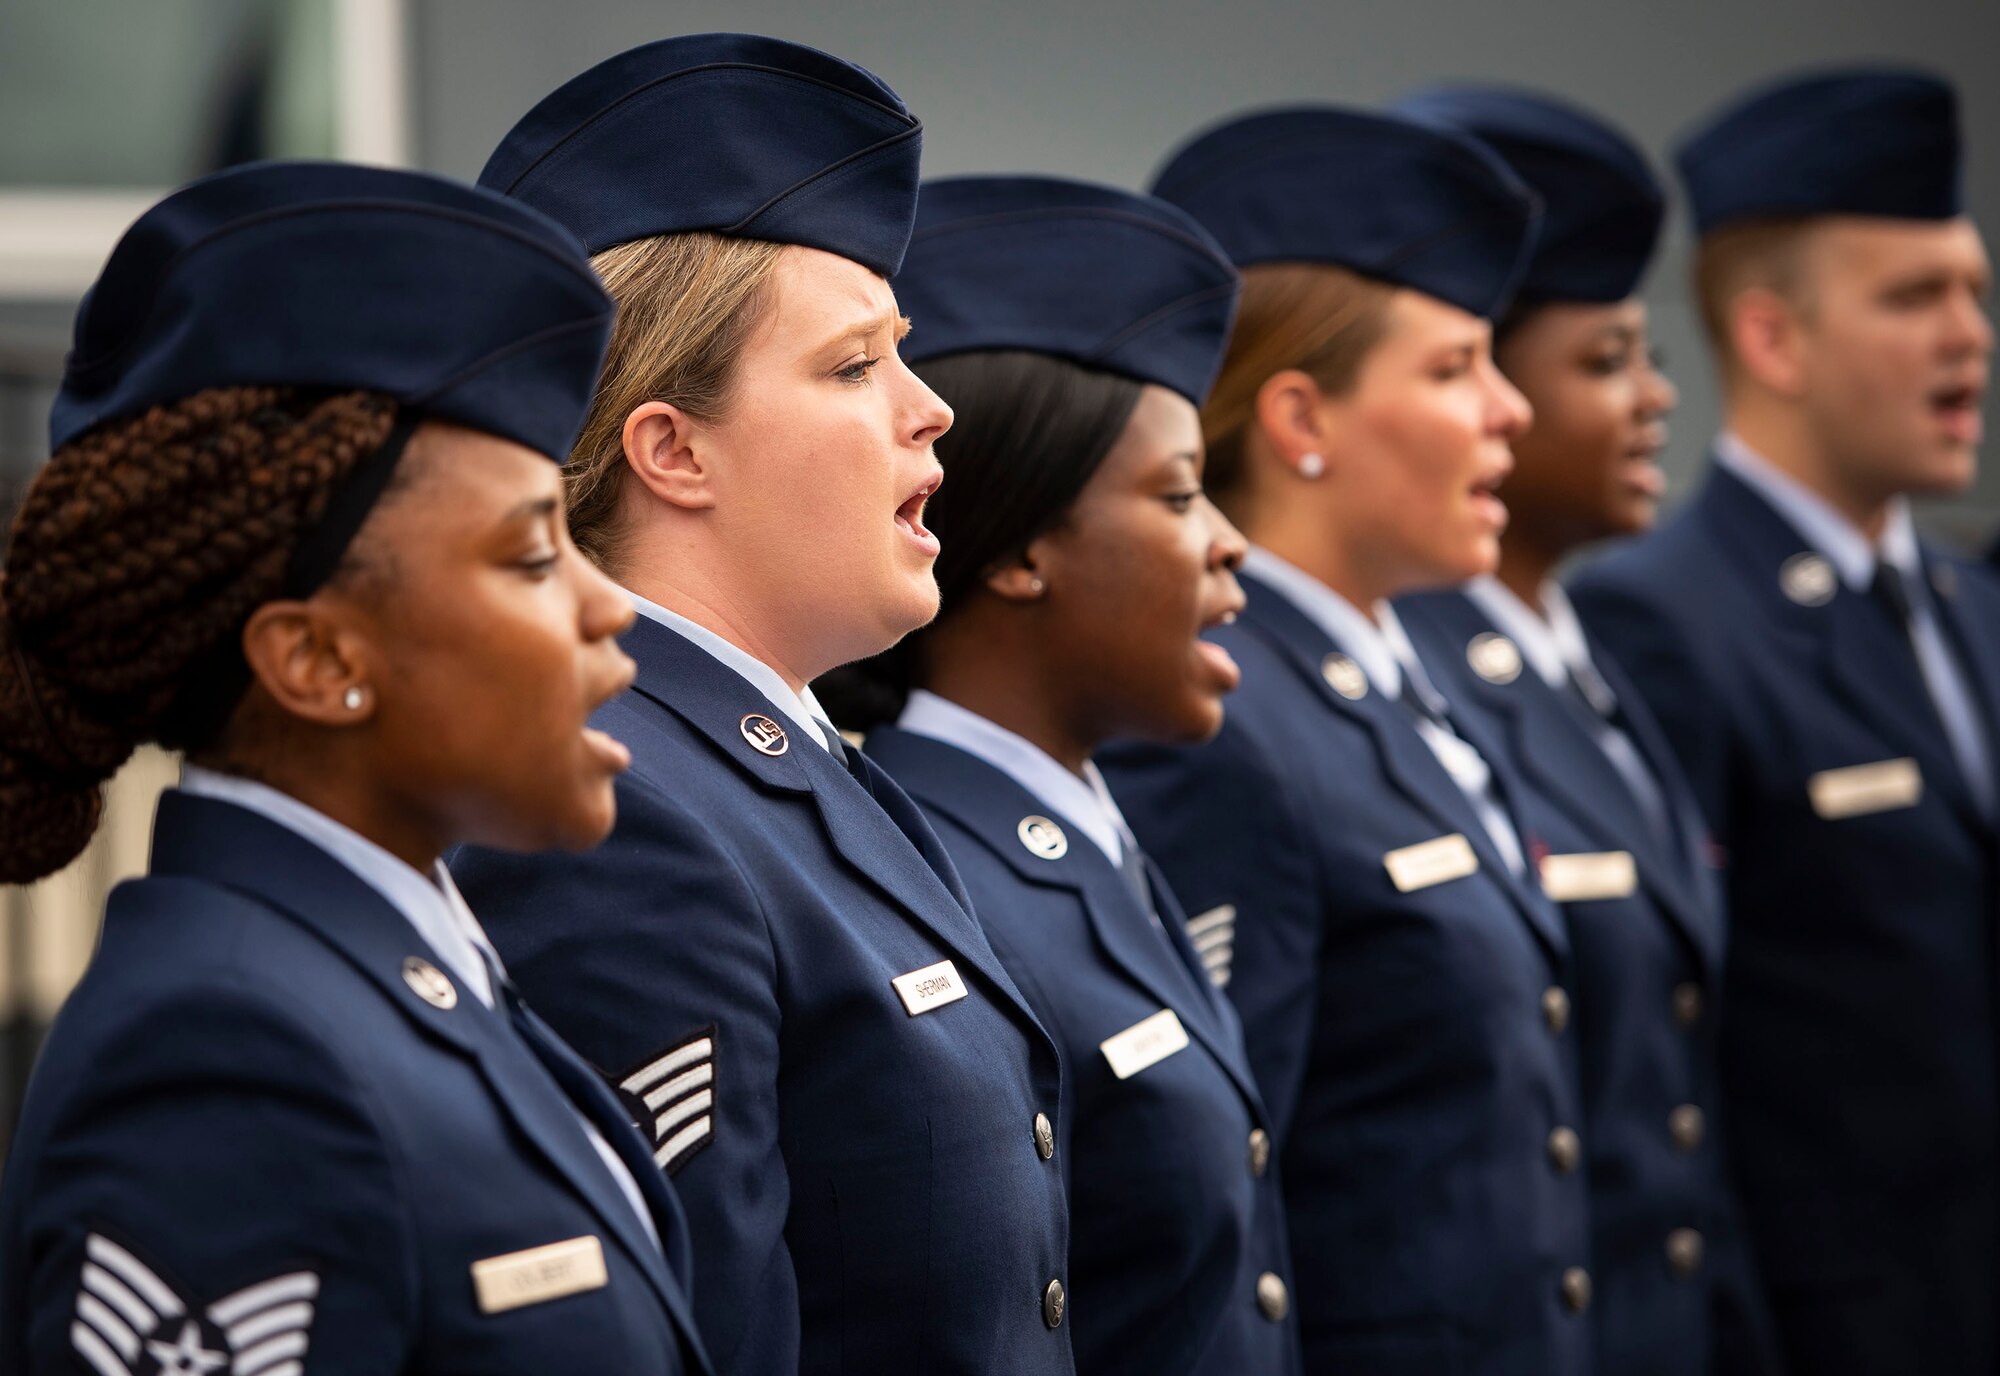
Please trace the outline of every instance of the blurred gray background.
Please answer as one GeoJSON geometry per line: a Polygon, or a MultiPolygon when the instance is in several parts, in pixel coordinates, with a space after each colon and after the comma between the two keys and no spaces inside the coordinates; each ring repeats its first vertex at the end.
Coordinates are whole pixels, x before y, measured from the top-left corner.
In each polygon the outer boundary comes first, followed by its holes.
{"type": "MultiPolygon", "coordinates": [[[[44,452],[45,415],[77,298],[123,224],[170,185],[224,163],[260,156],[355,156],[472,177],[510,123],[553,86],[621,48],[678,32],[746,28],[809,43],[862,63],[887,79],[926,123],[929,171],[1048,171],[1142,187],[1170,147],[1199,126],[1247,106],[1306,99],[1373,104],[1435,79],[1472,78],[1541,87],[1592,107],[1624,125],[1659,161],[1688,122],[1750,83],[1804,65],[1864,60],[1922,63],[1955,78],[1964,100],[1974,215],[2000,241],[2000,0],[1444,0],[1231,0],[1227,3],[1042,0],[879,0],[867,5],[767,0],[0,0],[0,519],[44,452]]],[[[72,870],[33,889],[0,892],[0,1155],[16,1088],[42,1029],[86,960],[105,886],[142,858],[152,799],[172,762],[148,757],[120,777],[102,842],[72,870]]],[[[1677,496],[1687,493],[1716,418],[1715,395],[1687,296],[1687,232],[1678,213],[1648,287],[1660,343],[1684,398],[1667,461],[1677,496]]],[[[2000,446],[1973,493],[1922,513],[1932,531],[1969,546],[2000,527],[2000,446]]]]}

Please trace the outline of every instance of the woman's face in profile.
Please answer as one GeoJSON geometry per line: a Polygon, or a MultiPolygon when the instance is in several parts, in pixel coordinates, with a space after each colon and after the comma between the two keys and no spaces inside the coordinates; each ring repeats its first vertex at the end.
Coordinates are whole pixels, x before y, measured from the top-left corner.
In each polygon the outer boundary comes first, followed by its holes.
{"type": "Polygon", "coordinates": [[[939,546],[922,522],[924,503],[943,477],[931,446],[951,425],[952,412],[899,358],[896,345],[906,329],[887,281],[858,263],[818,249],[787,248],[769,285],[766,309],[738,364],[726,416],[713,427],[722,490],[713,516],[726,547],[741,558],[741,581],[759,601],[759,612],[783,627],[795,661],[821,671],[883,650],[935,616],[939,599],[932,568],[939,546]]]}
{"type": "Polygon", "coordinates": [[[614,639],[634,617],[629,598],[587,562],[568,537],[559,466],[517,443],[470,430],[430,422],[414,435],[397,488],[370,514],[352,549],[360,575],[320,594],[351,600],[368,643],[374,704],[360,747],[373,753],[378,782],[433,835],[509,849],[584,848],[606,836],[616,815],[612,781],[630,761],[623,746],[587,725],[592,711],[630,684],[634,668],[614,639]]]}

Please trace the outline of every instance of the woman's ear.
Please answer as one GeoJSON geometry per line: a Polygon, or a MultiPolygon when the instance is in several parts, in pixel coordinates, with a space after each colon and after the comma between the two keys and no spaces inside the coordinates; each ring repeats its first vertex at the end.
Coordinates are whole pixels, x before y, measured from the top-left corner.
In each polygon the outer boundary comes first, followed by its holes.
{"type": "Polygon", "coordinates": [[[1038,539],[1017,557],[990,570],[982,581],[987,590],[1005,601],[1021,604],[1039,601],[1046,595],[1048,584],[1037,547],[1041,543],[1038,539]]]}
{"type": "Polygon", "coordinates": [[[253,677],[278,707],[289,715],[327,727],[344,727],[368,722],[376,710],[380,685],[372,681],[365,638],[327,599],[313,598],[265,603],[253,612],[242,635],[242,648],[253,677]]]}
{"type": "Polygon", "coordinates": [[[623,446],[627,463],[643,485],[659,499],[686,511],[714,508],[717,502],[712,470],[704,460],[705,445],[700,425],[683,410],[665,402],[651,401],[638,406],[628,415],[623,430],[623,446]]]}
{"type": "Polygon", "coordinates": [[[1306,478],[1319,478],[1326,469],[1325,457],[1334,447],[1329,431],[1326,398],[1317,381],[1300,369],[1286,369],[1269,376],[1257,391],[1255,409],[1258,428],[1270,452],[1283,467],[1306,478]]]}

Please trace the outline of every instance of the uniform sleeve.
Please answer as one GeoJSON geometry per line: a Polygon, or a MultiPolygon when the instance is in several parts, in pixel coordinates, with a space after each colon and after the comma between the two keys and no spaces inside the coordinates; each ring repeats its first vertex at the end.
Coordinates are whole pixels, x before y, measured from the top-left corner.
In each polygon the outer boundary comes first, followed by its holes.
{"type": "Polygon", "coordinates": [[[1729,833],[1726,724],[1718,709],[1719,695],[1700,664],[1686,630],[1670,614],[1637,593],[1607,581],[1585,577],[1569,593],[1590,634],[1605,646],[1645,699],[1688,778],[1705,818],[1719,838],[1729,833]]]}
{"type": "Polygon", "coordinates": [[[406,1370],[416,1332],[416,1263],[396,1170],[360,1091],[322,1043],[258,996],[223,991],[150,1009],[102,1047],[84,1082],[68,1087],[37,1157],[24,1168],[22,1284],[28,1374],[122,1376],[140,1370],[250,1372],[295,1376],[303,1369],[386,1376],[406,1370]]]}
{"type": "Polygon", "coordinates": [[[618,782],[618,826],[605,845],[584,854],[523,856],[468,849],[451,858],[454,876],[531,1006],[617,1089],[677,1190],[693,1240],[695,1313],[703,1340],[718,1370],[790,1371],[796,1365],[799,1324],[796,1283],[784,1235],[790,1196],[777,1110],[781,1023],[774,952],[759,900],[722,839],[646,781],[629,775],[618,782]]]}
{"type": "Polygon", "coordinates": [[[1296,1107],[1313,1033],[1322,924],[1321,894],[1314,863],[1315,848],[1301,830],[1304,808],[1259,744],[1231,718],[1215,741],[1197,748],[1118,747],[1100,761],[1122,811],[1145,849],[1166,873],[1189,919],[1190,936],[1240,1013],[1252,1069],[1281,1143],[1296,1107]]]}

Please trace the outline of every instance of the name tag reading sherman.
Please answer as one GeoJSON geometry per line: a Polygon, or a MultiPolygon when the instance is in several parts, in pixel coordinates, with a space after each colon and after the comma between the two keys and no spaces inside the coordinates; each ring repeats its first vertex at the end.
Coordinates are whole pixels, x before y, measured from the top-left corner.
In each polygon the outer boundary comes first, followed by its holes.
{"type": "Polygon", "coordinates": [[[966,997],[969,992],[949,959],[897,977],[891,981],[911,1017],[919,1015],[966,997]]]}

